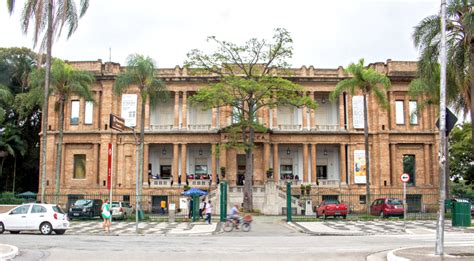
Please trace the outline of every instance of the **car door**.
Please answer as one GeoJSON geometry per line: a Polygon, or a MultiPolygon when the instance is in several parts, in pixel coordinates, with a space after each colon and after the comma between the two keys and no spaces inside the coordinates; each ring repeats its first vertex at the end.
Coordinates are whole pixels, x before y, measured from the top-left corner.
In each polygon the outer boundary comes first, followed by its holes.
{"type": "Polygon", "coordinates": [[[48,219],[47,214],[47,209],[45,206],[38,204],[33,204],[33,205],[29,214],[28,213],[27,225],[28,229],[33,230],[39,229],[40,224],[44,221],[48,219]]]}
{"type": "Polygon", "coordinates": [[[9,212],[9,215],[5,218],[5,222],[4,225],[6,230],[21,230],[26,228],[27,224],[27,218],[28,212],[31,206],[31,204],[26,204],[28,205],[22,205],[15,208],[9,212]]]}
{"type": "Polygon", "coordinates": [[[374,200],[371,206],[370,207],[370,214],[373,215],[378,215],[377,211],[376,213],[377,204],[378,200],[374,200]]]}
{"type": "Polygon", "coordinates": [[[323,212],[325,207],[325,201],[322,201],[320,205],[317,210],[318,214],[318,215],[322,215],[323,212]]]}

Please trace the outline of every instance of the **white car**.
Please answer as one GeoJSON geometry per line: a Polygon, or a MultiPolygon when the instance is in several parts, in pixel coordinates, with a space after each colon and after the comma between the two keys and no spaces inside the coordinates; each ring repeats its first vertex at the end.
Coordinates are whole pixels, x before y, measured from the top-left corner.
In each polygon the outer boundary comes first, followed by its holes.
{"type": "Polygon", "coordinates": [[[119,219],[124,219],[124,220],[133,215],[133,209],[130,204],[131,203],[125,202],[118,201],[120,202],[118,202],[113,200],[111,208],[112,210],[112,218],[119,219]]]}
{"type": "Polygon", "coordinates": [[[62,236],[69,227],[69,222],[66,214],[58,205],[52,204],[41,204],[31,203],[18,206],[7,212],[0,214],[0,234],[6,230],[13,234],[17,234],[21,231],[34,231],[39,230],[41,234],[48,235],[54,231],[57,234],[62,236]]]}

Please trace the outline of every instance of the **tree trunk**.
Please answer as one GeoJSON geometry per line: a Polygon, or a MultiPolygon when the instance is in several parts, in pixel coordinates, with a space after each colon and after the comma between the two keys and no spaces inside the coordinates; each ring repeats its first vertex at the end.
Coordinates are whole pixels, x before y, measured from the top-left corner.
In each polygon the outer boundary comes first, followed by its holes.
{"type": "Polygon", "coordinates": [[[62,97],[60,97],[59,112],[59,139],[57,145],[56,165],[55,184],[55,203],[57,204],[59,199],[60,187],[60,182],[62,155],[63,132],[64,130],[64,105],[65,99],[62,97]]]}
{"type": "Polygon", "coordinates": [[[48,0],[48,6],[47,10],[48,14],[47,31],[47,48],[46,61],[45,76],[44,97],[42,109],[42,129],[41,164],[41,202],[45,203],[46,176],[46,165],[47,141],[48,119],[48,106],[49,94],[50,76],[51,66],[52,48],[53,26],[53,0],[48,0]]]}
{"type": "Polygon", "coordinates": [[[473,154],[474,152],[474,38],[470,38],[470,89],[470,102],[471,102],[470,106],[471,126],[473,126],[471,129],[472,144],[473,154]]]}
{"type": "Polygon", "coordinates": [[[253,183],[253,159],[254,133],[254,128],[250,126],[249,133],[249,137],[248,146],[245,150],[246,154],[246,170],[245,174],[244,195],[244,211],[253,211],[253,189],[252,191],[253,183]]]}
{"type": "MultiPolygon", "coordinates": [[[[1,158],[0,165],[0,181],[3,175],[3,168],[4,162],[6,158],[6,154],[5,156],[1,158]]],[[[0,187],[1,189],[1,185],[0,187]]]]}
{"type": "Polygon", "coordinates": [[[367,96],[368,95],[364,93],[363,98],[364,96],[364,130],[365,150],[366,172],[366,207],[367,215],[370,215],[370,210],[369,206],[371,202],[370,199],[370,166],[369,149],[368,120],[367,96]]]}
{"type": "Polygon", "coordinates": [[[15,194],[15,190],[16,176],[16,157],[14,157],[14,165],[13,174],[12,189],[13,194],[15,194]]]}
{"type": "MultiPolygon", "coordinates": [[[[141,107],[140,129],[140,141],[139,162],[139,180],[136,181],[139,182],[139,187],[140,201],[141,203],[141,197],[143,190],[143,175],[144,155],[144,128],[145,114],[145,110],[146,96],[145,98],[143,94],[142,96],[141,107]]],[[[143,88],[142,87],[141,93],[143,92],[143,88]]],[[[177,152],[172,152],[175,153],[179,153],[177,152]]]]}

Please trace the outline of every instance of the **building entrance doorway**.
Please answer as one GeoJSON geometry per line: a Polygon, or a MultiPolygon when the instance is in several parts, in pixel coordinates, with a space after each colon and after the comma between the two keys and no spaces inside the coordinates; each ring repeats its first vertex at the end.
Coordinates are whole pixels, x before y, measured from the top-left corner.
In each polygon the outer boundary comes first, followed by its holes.
{"type": "Polygon", "coordinates": [[[168,196],[152,196],[152,206],[151,212],[155,214],[166,214],[168,209],[168,196]]]}
{"type": "Polygon", "coordinates": [[[237,156],[237,176],[236,185],[241,186],[245,185],[244,184],[245,179],[246,163],[246,158],[245,154],[240,154],[238,155],[237,156]]]}
{"type": "Polygon", "coordinates": [[[163,179],[171,179],[171,165],[161,165],[160,168],[160,174],[161,172],[160,178],[163,179]]]}

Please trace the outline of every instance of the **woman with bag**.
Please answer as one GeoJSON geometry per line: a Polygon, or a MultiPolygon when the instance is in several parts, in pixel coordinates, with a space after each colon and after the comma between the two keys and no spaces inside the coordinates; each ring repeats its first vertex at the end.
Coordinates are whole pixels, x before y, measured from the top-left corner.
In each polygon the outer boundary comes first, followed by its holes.
{"type": "Polygon", "coordinates": [[[106,199],[102,206],[102,210],[103,226],[105,232],[110,232],[111,220],[110,222],[111,214],[110,205],[108,199],[106,199]]]}

